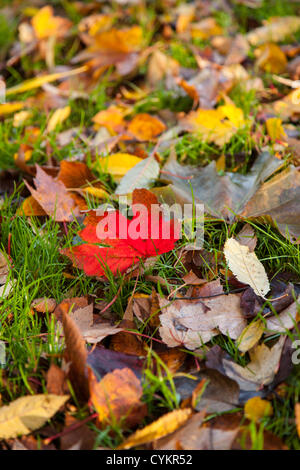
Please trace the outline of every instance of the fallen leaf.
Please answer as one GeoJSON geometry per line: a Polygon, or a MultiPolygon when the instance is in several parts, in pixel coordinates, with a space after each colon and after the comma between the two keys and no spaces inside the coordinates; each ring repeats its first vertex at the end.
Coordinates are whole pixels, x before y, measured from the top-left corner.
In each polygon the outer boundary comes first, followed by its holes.
{"type": "Polygon", "coordinates": [[[279,74],[284,72],[287,64],[287,59],[285,55],[280,48],[275,44],[271,43],[267,43],[259,47],[255,52],[258,57],[256,64],[257,66],[266,72],[271,73],[279,74]]]}
{"type": "Polygon", "coordinates": [[[207,414],[225,412],[237,407],[239,400],[239,386],[235,381],[227,377],[216,370],[212,369],[205,369],[196,373],[192,373],[191,378],[183,376],[183,377],[174,377],[174,384],[176,388],[176,392],[180,395],[181,402],[193,397],[193,408],[198,411],[204,410],[207,414]],[[203,389],[198,397],[197,386],[205,381],[203,389]]]}
{"type": "Polygon", "coordinates": [[[142,429],[137,431],[132,435],[124,442],[118,446],[118,450],[125,449],[129,449],[133,447],[157,440],[173,432],[187,421],[193,411],[189,408],[180,410],[175,410],[171,412],[164,415],[160,418],[149,425],[142,429]]]}
{"type": "Polygon", "coordinates": [[[225,414],[211,420],[203,424],[205,413],[202,411],[192,416],[182,428],[165,438],[159,440],[155,446],[156,449],[163,450],[227,450],[231,449],[240,429],[241,416],[237,414],[225,414]]]}
{"type": "Polygon", "coordinates": [[[295,406],[295,416],[297,431],[298,436],[300,437],[300,403],[296,403],[295,406]]]}
{"type": "Polygon", "coordinates": [[[295,327],[295,325],[297,322],[297,315],[299,311],[300,295],[296,301],[283,310],[279,315],[268,317],[266,323],[266,329],[269,335],[275,332],[285,333],[295,327]]]}
{"type": "Polygon", "coordinates": [[[239,337],[236,342],[238,349],[243,353],[247,352],[255,346],[258,342],[262,336],[264,332],[264,324],[262,320],[258,320],[249,324],[244,330],[239,337]]]}
{"type": "Polygon", "coordinates": [[[204,168],[199,168],[189,165],[182,165],[177,162],[175,158],[171,155],[162,170],[162,177],[160,178],[173,183],[165,188],[155,188],[154,193],[166,203],[172,205],[175,201],[182,205],[185,203],[201,203],[205,205],[205,211],[211,215],[217,217],[225,217],[231,220],[234,218],[233,213],[240,214],[247,203],[259,188],[261,183],[273,173],[282,164],[279,160],[267,153],[262,153],[258,158],[247,175],[243,175],[235,173],[227,172],[221,177],[216,170],[215,162],[212,162],[204,168]],[[192,195],[191,187],[193,191],[192,195]]]}
{"type": "Polygon", "coordinates": [[[138,207],[138,210],[134,217],[130,220],[125,217],[118,211],[110,211],[105,213],[103,217],[100,217],[98,225],[88,225],[78,234],[82,239],[88,243],[76,246],[69,250],[63,250],[62,253],[69,257],[77,267],[83,269],[87,275],[107,276],[108,268],[114,274],[125,272],[129,268],[131,267],[141,259],[159,255],[173,249],[176,241],[179,237],[179,227],[177,221],[165,221],[161,213],[156,221],[152,222],[152,215],[138,207]],[[100,242],[107,246],[99,246],[100,242]]]}
{"type": "Polygon", "coordinates": [[[57,126],[61,125],[70,115],[71,111],[70,105],[65,107],[56,109],[48,121],[46,129],[47,132],[51,132],[55,130],[57,126]]]}
{"type": "Polygon", "coordinates": [[[226,359],[223,360],[223,364],[226,375],[228,376],[237,382],[242,390],[251,391],[258,391],[262,386],[270,384],[273,380],[278,369],[283,346],[285,341],[285,337],[281,336],[277,342],[272,348],[268,348],[264,343],[256,346],[249,351],[250,362],[245,368],[231,361],[226,359]]]}
{"type": "Polygon", "coordinates": [[[264,400],[257,396],[257,397],[250,398],[246,403],[244,407],[244,411],[245,415],[246,418],[255,422],[259,421],[263,418],[267,416],[271,416],[273,413],[273,411],[271,403],[266,400],[264,400]]]}
{"type": "Polygon", "coordinates": [[[266,25],[255,29],[249,32],[246,37],[250,44],[255,46],[261,44],[268,42],[280,42],[295,32],[300,28],[300,19],[295,16],[286,16],[282,17],[274,17],[270,19],[266,25]]]}
{"type": "Polygon", "coordinates": [[[119,369],[130,368],[139,379],[142,377],[142,370],[144,362],[144,359],[139,357],[112,350],[113,349],[107,349],[102,346],[98,344],[90,351],[87,359],[87,363],[97,375],[98,377],[102,377],[109,372],[113,372],[115,369],[119,369]]]}
{"type": "Polygon", "coordinates": [[[37,189],[33,189],[26,181],[24,182],[34,198],[48,215],[54,217],[56,221],[70,221],[79,214],[79,210],[75,205],[74,201],[63,184],[62,182],[55,180],[45,172],[36,164],[36,177],[34,178],[34,182],[37,189]]]}
{"type": "Polygon", "coordinates": [[[127,174],[128,171],[140,162],[144,161],[137,156],[125,153],[117,153],[115,154],[97,159],[95,163],[95,167],[103,172],[111,173],[117,180],[127,174]]]}
{"type": "Polygon", "coordinates": [[[91,401],[97,412],[99,422],[105,424],[109,422],[118,422],[125,418],[127,426],[132,426],[138,424],[144,417],[146,413],[145,405],[140,400],[142,396],[142,387],[139,380],[129,367],[124,369],[115,369],[113,372],[106,374],[98,383],[91,369],[89,369],[89,382],[91,401]]]}
{"type": "Polygon", "coordinates": [[[61,79],[82,73],[87,70],[87,66],[83,66],[78,68],[63,72],[46,75],[27,80],[10,88],[6,89],[6,96],[9,96],[10,94],[21,93],[37,88],[45,84],[61,79]]]}
{"type": "Polygon", "coordinates": [[[143,188],[147,189],[151,187],[155,181],[159,174],[159,165],[155,158],[151,156],[141,161],[131,168],[125,175],[121,180],[118,186],[115,191],[115,194],[119,195],[132,193],[134,189],[143,188]]]}
{"type": "Polygon", "coordinates": [[[145,113],[141,113],[136,115],[130,122],[127,128],[128,132],[133,135],[137,139],[143,141],[148,141],[153,139],[163,132],[167,128],[158,118],[145,113]]]}
{"type": "Polygon", "coordinates": [[[89,393],[88,382],[86,372],[87,351],[84,339],[83,339],[79,329],[74,321],[66,311],[63,311],[62,319],[64,336],[65,338],[67,359],[70,364],[70,368],[68,374],[77,397],[84,402],[89,399],[89,393]]]}
{"type": "Polygon", "coordinates": [[[72,25],[71,21],[65,18],[59,17],[54,16],[52,6],[47,5],[39,10],[33,17],[31,21],[36,36],[39,40],[48,38],[52,36],[63,37],[72,25]]]}
{"type": "Polygon", "coordinates": [[[39,395],[25,396],[12,401],[8,406],[2,406],[0,409],[0,439],[6,439],[13,438],[19,435],[26,435],[37,429],[41,428],[65,403],[68,400],[69,396],[63,396],[40,394],[39,395]]]}
{"type": "Polygon", "coordinates": [[[256,256],[254,252],[250,252],[248,246],[241,245],[240,243],[233,238],[228,238],[224,246],[224,254],[230,269],[240,282],[251,286],[256,294],[263,297],[269,292],[270,286],[268,278],[264,268],[256,256]]]}

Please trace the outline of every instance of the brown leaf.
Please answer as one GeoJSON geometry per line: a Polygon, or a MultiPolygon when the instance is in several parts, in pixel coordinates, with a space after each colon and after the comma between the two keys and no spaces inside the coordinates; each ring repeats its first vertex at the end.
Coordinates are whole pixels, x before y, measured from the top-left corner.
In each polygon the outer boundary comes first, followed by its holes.
{"type": "Polygon", "coordinates": [[[37,189],[33,189],[26,181],[24,182],[34,198],[45,211],[50,216],[54,217],[56,221],[60,222],[65,221],[71,221],[75,217],[79,215],[79,211],[75,205],[75,204],[62,182],[56,181],[39,167],[40,166],[36,165],[36,177],[34,178],[34,182],[37,189]]]}
{"type": "Polygon", "coordinates": [[[51,298],[39,298],[37,299],[36,299],[32,302],[31,307],[32,308],[38,312],[42,313],[46,313],[47,312],[52,313],[55,309],[57,304],[56,303],[55,299],[51,298]]]}
{"type": "Polygon", "coordinates": [[[257,242],[257,238],[253,229],[250,224],[245,224],[241,231],[236,235],[236,240],[242,245],[248,246],[250,252],[254,252],[257,242]]]}
{"type": "Polygon", "coordinates": [[[47,373],[47,389],[48,393],[58,395],[64,395],[68,393],[70,393],[66,380],[67,377],[66,372],[56,365],[57,364],[52,363],[47,373]]]}
{"type": "Polygon", "coordinates": [[[86,374],[86,370],[87,352],[85,342],[74,320],[65,312],[63,312],[62,318],[66,347],[66,353],[68,361],[70,361],[69,377],[74,388],[75,392],[79,399],[83,400],[85,403],[89,398],[89,393],[88,382],[86,374]]]}
{"type": "Polygon", "coordinates": [[[57,179],[63,183],[66,188],[80,188],[90,182],[95,180],[94,176],[91,172],[86,164],[81,162],[71,162],[66,160],[62,160],[60,164],[60,170],[57,179]]]}
{"type": "Polygon", "coordinates": [[[114,335],[113,335],[110,343],[110,347],[115,351],[123,352],[123,353],[136,356],[146,356],[146,351],[143,343],[138,339],[140,338],[131,333],[127,332],[122,332],[122,331],[114,335]]]}
{"type": "Polygon", "coordinates": [[[80,425],[80,421],[71,415],[67,414],[65,420],[65,430],[72,426],[81,425],[77,428],[68,432],[60,438],[60,450],[91,450],[93,449],[96,437],[96,433],[89,428],[86,424],[80,425]]]}
{"type": "Polygon", "coordinates": [[[109,323],[101,323],[93,324],[93,303],[82,308],[77,309],[69,314],[70,319],[71,318],[85,340],[90,343],[97,343],[101,341],[107,336],[115,334],[123,330],[109,323]]]}
{"type": "Polygon", "coordinates": [[[277,342],[272,348],[268,348],[264,343],[256,346],[249,351],[249,355],[251,360],[247,367],[243,367],[230,360],[224,359],[223,364],[226,375],[236,381],[242,390],[255,391],[259,390],[263,385],[267,385],[272,382],[279,367],[280,359],[282,353],[282,349],[286,338],[282,335],[277,342]]]}
{"type": "Polygon", "coordinates": [[[174,377],[174,383],[176,387],[176,392],[180,395],[182,402],[193,397],[194,404],[193,408],[198,411],[204,410],[208,413],[216,413],[228,411],[236,407],[239,401],[239,386],[235,381],[213,369],[204,369],[206,370],[191,374],[191,378],[183,376],[183,377],[174,377]],[[196,390],[198,385],[202,383],[203,379],[206,383],[200,393],[196,390]]]}
{"type": "MultiPolygon", "coordinates": [[[[211,298],[207,298],[196,300],[176,300],[171,303],[164,299],[160,299],[160,305],[163,313],[160,315],[161,327],[159,330],[163,341],[170,347],[178,346],[183,343],[188,349],[195,349],[211,340],[211,338],[220,332],[236,340],[245,327],[246,323],[240,307],[240,294],[230,294],[228,295],[221,295],[211,298]]],[[[220,290],[222,294],[222,288],[219,284],[219,280],[211,283],[207,283],[197,289],[197,296],[203,297],[215,294],[210,293],[220,290]]]]}

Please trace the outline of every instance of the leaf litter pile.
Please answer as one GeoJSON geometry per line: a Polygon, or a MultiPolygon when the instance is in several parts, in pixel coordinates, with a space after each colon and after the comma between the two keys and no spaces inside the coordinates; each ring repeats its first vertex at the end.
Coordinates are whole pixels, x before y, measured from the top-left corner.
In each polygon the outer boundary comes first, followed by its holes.
{"type": "Polygon", "coordinates": [[[0,2],[0,170],[1,240],[0,269],[0,449],[169,449],[176,450],[255,449],[300,449],[300,296],[300,3],[268,0],[175,1],[117,0],[113,2],[20,1],[0,2]],[[148,213],[139,213],[136,207],[175,203],[205,206],[203,247],[194,246],[178,230],[177,218],[166,219],[161,212],[155,223],[148,213]],[[119,227],[114,234],[105,229],[97,208],[105,203],[105,220],[119,227]],[[126,201],[122,211],[117,201],[126,201]]]}

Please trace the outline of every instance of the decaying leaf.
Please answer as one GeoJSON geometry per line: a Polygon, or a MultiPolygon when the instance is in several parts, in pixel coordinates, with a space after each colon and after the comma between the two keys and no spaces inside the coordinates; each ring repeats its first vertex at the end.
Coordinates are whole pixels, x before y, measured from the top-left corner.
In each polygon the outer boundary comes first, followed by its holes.
{"type": "Polygon", "coordinates": [[[240,365],[226,359],[223,360],[223,363],[226,375],[239,383],[241,390],[256,391],[260,389],[263,385],[267,385],[271,383],[279,367],[279,363],[285,339],[282,335],[275,345],[271,349],[263,343],[254,347],[248,352],[251,360],[249,364],[245,367],[240,366],[240,365]]]}
{"type": "Polygon", "coordinates": [[[177,162],[175,157],[171,155],[162,170],[161,179],[173,183],[167,187],[155,188],[154,193],[164,202],[171,205],[176,201],[182,205],[185,203],[197,203],[205,205],[205,211],[211,215],[217,217],[225,217],[232,220],[234,216],[233,213],[240,214],[247,203],[259,188],[260,184],[281,166],[281,162],[277,159],[267,153],[262,153],[258,158],[247,175],[227,172],[221,177],[216,170],[215,162],[212,162],[204,168],[199,168],[189,165],[182,165],[177,162]]]}
{"type": "Polygon", "coordinates": [[[240,295],[236,294],[222,295],[223,290],[219,282],[214,281],[198,288],[197,293],[199,297],[208,295],[208,297],[200,300],[176,300],[172,302],[160,298],[160,306],[162,313],[160,317],[161,326],[159,330],[161,336],[164,342],[170,347],[175,347],[183,344],[189,349],[193,350],[208,342],[213,337],[220,333],[227,335],[236,340],[246,326],[246,322],[242,314],[240,306],[240,295]],[[213,287],[210,293],[206,293],[211,283],[213,287]],[[216,297],[208,298],[216,293],[216,297]]]}
{"type": "Polygon", "coordinates": [[[256,294],[263,297],[269,292],[270,288],[269,280],[263,266],[256,256],[254,252],[250,253],[248,246],[242,245],[233,238],[229,238],[224,245],[224,254],[230,269],[240,282],[251,286],[256,294]]]}

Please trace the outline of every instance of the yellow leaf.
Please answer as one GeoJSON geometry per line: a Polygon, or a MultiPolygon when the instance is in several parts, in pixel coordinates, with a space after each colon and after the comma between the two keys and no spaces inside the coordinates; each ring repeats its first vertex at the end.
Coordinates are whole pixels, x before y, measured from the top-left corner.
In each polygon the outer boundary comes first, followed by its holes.
{"type": "Polygon", "coordinates": [[[13,102],[9,103],[4,103],[0,104],[0,116],[7,114],[13,113],[17,111],[18,111],[24,107],[24,102],[13,102]]]}
{"type": "Polygon", "coordinates": [[[184,120],[190,129],[200,133],[203,139],[212,142],[221,147],[230,140],[237,130],[241,128],[246,124],[242,110],[233,105],[225,105],[213,110],[200,109],[190,112],[188,116],[184,120]]]}
{"type": "Polygon", "coordinates": [[[94,48],[100,51],[109,51],[109,53],[116,52],[128,53],[139,50],[142,46],[143,42],[143,32],[141,26],[133,26],[133,27],[120,30],[113,28],[108,31],[104,31],[94,35],[95,43],[93,47],[94,48]]]}
{"type": "Polygon", "coordinates": [[[250,420],[257,422],[262,418],[266,416],[271,416],[273,413],[273,409],[271,403],[266,400],[261,399],[259,396],[255,396],[257,397],[250,398],[246,403],[244,409],[245,417],[250,420]]]}
{"type": "Polygon", "coordinates": [[[299,437],[300,439],[300,403],[296,403],[295,406],[295,416],[297,431],[299,437]]]}
{"type": "Polygon", "coordinates": [[[96,167],[97,167],[103,171],[107,172],[111,174],[117,178],[123,177],[126,173],[138,163],[143,160],[142,159],[134,155],[129,154],[125,153],[117,153],[112,155],[98,159],[96,163],[96,167]]]}
{"type": "Polygon", "coordinates": [[[278,74],[284,72],[287,64],[287,59],[285,55],[280,48],[276,44],[272,43],[268,43],[261,46],[256,50],[256,55],[259,55],[257,60],[256,65],[266,72],[278,74]]]}
{"type": "Polygon", "coordinates": [[[7,405],[0,408],[0,439],[5,439],[14,438],[20,435],[25,435],[43,426],[59,409],[68,400],[69,396],[61,396],[50,394],[37,394],[37,395],[21,397],[7,405]]]}
{"type": "Polygon", "coordinates": [[[50,118],[47,125],[47,132],[49,132],[54,131],[56,127],[65,121],[69,116],[71,112],[71,110],[70,106],[65,106],[67,107],[56,109],[50,118]]]}
{"type": "Polygon", "coordinates": [[[31,21],[35,34],[38,39],[45,39],[55,35],[59,36],[63,36],[68,29],[70,28],[72,23],[67,19],[59,17],[55,17],[53,14],[53,8],[50,6],[45,6],[39,10],[33,17],[31,21]]]}
{"type": "Polygon", "coordinates": [[[226,158],[224,154],[223,154],[217,159],[216,163],[216,167],[217,171],[225,171],[226,163],[226,158]]]}
{"type": "Polygon", "coordinates": [[[266,120],[266,126],[268,134],[272,142],[274,142],[277,140],[281,140],[286,138],[286,134],[283,128],[281,119],[279,118],[270,118],[266,120]]]}
{"type": "Polygon", "coordinates": [[[246,123],[244,117],[243,111],[239,108],[234,105],[228,104],[227,105],[219,106],[218,111],[225,117],[229,119],[230,123],[231,123],[237,128],[239,128],[243,127],[246,123]]]}
{"type": "Polygon", "coordinates": [[[15,114],[13,120],[13,125],[14,127],[18,127],[24,124],[24,122],[30,118],[32,114],[30,111],[24,110],[15,114]]]}
{"type": "Polygon", "coordinates": [[[91,186],[87,186],[89,187],[83,188],[80,190],[89,195],[91,195],[97,198],[102,199],[109,195],[108,194],[104,189],[91,186]]]}
{"type": "Polygon", "coordinates": [[[17,93],[22,93],[39,87],[45,84],[64,78],[79,74],[85,72],[88,68],[87,66],[83,66],[75,69],[64,72],[50,74],[42,76],[27,80],[6,90],[6,96],[17,93]]]}
{"type": "Polygon", "coordinates": [[[224,32],[213,17],[208,17],[210,18],[206,18],[198,23],[196,23],[191,26],[192,30],[191,31],[191,35],[193,39],[207,39],[213,36],[220,35],[224,32]]]}
{"type": "Polygon", "coordinates": [[[262,321],[263,320],[258,320],[249,324],[243,331],[237,340],[238,350],[244,353],[251,349],[251,348],[255,346],[261,337],[264,331],[264,325],[262,321]]]}
{"type": "Polygon", "coordinates": [[[160,418],[149,425],[142,429],[137,431],[132,435],[122,444],[117,449],[126,449],[159,439],[173,432],[185,423],[190,416],[192,411],[189,407],[184,409],[178,409],[164,415],[160,418]]]}

